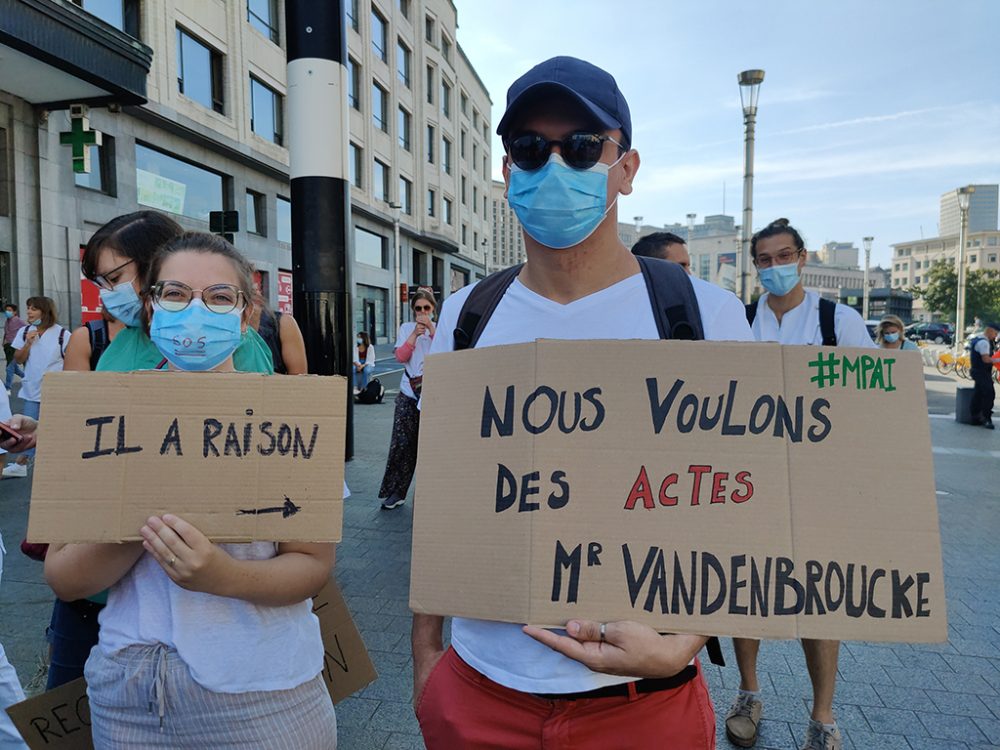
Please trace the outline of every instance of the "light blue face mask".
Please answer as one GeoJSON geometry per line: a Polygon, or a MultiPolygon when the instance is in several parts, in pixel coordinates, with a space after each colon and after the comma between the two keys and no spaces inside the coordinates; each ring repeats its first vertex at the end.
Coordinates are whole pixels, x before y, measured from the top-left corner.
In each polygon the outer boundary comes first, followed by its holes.
{"type": "Polygon", "coordinates": [[[552,153],[547,163],[537,170],[525,171],[512,164],[508,194],[508,201],[528,235],[540,244],[553,249],[565,249],[581,243],[595,231],[611,207],[606,205],[608,172],[621,159],[610,165],[600,162],[585,170],[569,168],[559,154],[552,153]]]}
{"type": "Polygon", "coordinates": [[[10,310],[5,310],[5,317],[9,319],[13,317],[14,313],[10,310]]]}
{"type": "Polygon", "coordinates": [[[759,271],[759,278],[762,286],[770,293],[779,297],[787,294],[800,282],[800,275],[797,262],[783,265],[774,265],[759,271]]]}
{"type": "Polygon", "coordinates": [[[889,343],[894,343],[898,341],[900,337],[900,333],[883,333],[883,340],[889,343]]]}
{"type": "Polygon", "coordinates": [[[164,357],[176,368],[187,371],[205,371],[213,369],[230,357],[240,344],[242,337],[242,310],[238,309],[228,313],[216,313],[209,310],[200,299],[195,298],[181,311],[173,312],[154,305],[150,333],[150,338],[164,357]]]}
{"type": "Polygon", "coordinates": [[[131,281],[116,285],[111,290],[100,288],[100,297],[103,307],[109,314],[129,327],[137,327],[140,323],[140,315],[142,307],[142,303],[131,281]]]}

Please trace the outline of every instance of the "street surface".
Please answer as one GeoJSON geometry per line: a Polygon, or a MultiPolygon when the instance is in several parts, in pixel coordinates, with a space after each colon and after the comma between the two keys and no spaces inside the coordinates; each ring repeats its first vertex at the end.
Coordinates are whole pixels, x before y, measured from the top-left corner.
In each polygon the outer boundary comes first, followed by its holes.
{"type": "MultiPolygon", "coordinates": [[[[949,642],[929,645],[845,643],[842,648],[835,706],[846,747],[858,750],[981,750],[1000,747],[1000,496],[1000,433],[954,422],[955,386],[971,387],[972,382],[938,374],[931,366],[925,372],[949,610],[949,642]]],[[[382,360],[375,371],[389,390],[383,404],[355,407],[355,458],[347,466],[347,479],[353,494],[345,504],[344,539],[337,551],[336,574],[381,677],[375,683],[337,706],[340,746],[346,750],[423,748],[411,707],[410,615],[407,604],[412,498],[396,511],[380,511],[377,498],[392,426],[393,402],[400,377],[392,361],[382,360]]],[[[25,532],[31,478],[0,481],[0,523],[7,549],[0,592],[0,638],[26,689],[35,693],[44,682],[45,639],[52,597],[42,578],[42,566],[20,554],[17,547],[25,532]]],[[[801,649],[797,642],[767,642],[762,648],[759,668],[765,707],[758,748],[795,749],[804,732],[811,690],[801,649]]],[[[728,667],[704,666],[717,713],[719,748],[730,748],[721,725],[739,681],[729,640],[723,639],[728,667]]],[[[915,460],[904,445],[885,445],[881,458],[887,472],[906,472],[915,460]]],[[[881,498],[899,503],[905,513],[905,498],[881,498]]]]}

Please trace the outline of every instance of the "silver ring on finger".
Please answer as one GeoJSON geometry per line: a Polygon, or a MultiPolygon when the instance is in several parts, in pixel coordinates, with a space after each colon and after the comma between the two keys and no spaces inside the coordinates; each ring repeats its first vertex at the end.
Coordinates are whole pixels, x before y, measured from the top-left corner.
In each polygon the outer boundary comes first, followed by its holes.
{"type": "MultiPolygon", "coordinates": [[[[168,563],[169,567],[174,567],[177,559],[176,556],[172,556],[168,563]]],[[[603,639],[603,629],[602,631],[602,641],[603,639]]]]}
{"type": "Polygon", "coordinates": [[[606,623],[602,622],[599,629],[600,642],[602,643],[606,642],[606,623]]]}

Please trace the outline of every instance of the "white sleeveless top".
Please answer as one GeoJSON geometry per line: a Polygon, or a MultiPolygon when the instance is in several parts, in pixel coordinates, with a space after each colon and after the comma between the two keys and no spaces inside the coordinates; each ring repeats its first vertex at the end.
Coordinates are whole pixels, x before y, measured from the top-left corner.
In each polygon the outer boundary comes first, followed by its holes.
{"type": "MultiPolygon", "coordinates": [[[[183,589],[171,580],[152,556],[145,552],[137,563],[109,592],[107,607],[99,614],[100,636],[98,647],[106,656],[130,646],[163,644],[176,650],[199,685],[215,692],[236,693],[292,689],[316,677],[323,668],[323,650],[318,619],[312,612],[311,599],[289,606],[258,605],[242,600],[183,589]]],[[[267,560],[277,555],[277,545],[269,541],[246,544],[219,544],[227,553],[238,560],[267,560]]]]}

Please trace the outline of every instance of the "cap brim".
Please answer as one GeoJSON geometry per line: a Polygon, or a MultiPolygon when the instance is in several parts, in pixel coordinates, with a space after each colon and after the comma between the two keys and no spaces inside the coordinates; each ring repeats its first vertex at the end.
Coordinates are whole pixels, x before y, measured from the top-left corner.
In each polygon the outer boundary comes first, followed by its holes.
{"type": "Polygon", "coordinates": [[[506,140],[506,134],[519,115],[524,111],[525,107],[539,100],[547,92],[555,91],[566,95],[576,102],[605,129],[621,129],[623,124],[588,99],[580,95],[569,87],[557,82],[540,82],[530,86],[520,93],[508,106],[496,129],[497,134],[506,140]]]}

